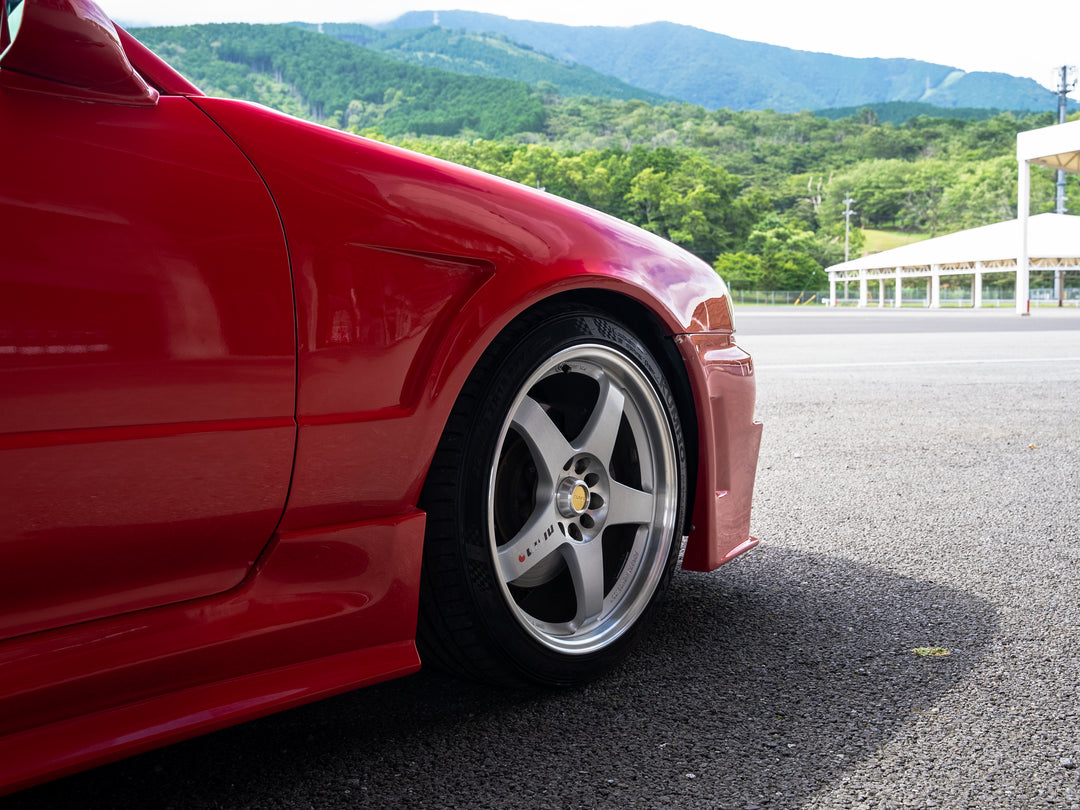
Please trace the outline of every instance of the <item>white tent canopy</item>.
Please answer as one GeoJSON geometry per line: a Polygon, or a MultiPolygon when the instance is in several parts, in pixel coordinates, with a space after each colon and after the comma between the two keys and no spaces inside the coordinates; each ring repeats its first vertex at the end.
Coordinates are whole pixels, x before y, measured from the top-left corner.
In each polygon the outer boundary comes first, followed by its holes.
{"type": "Polygon", "coordinates": [[[1075,173],[1080,171],[1080,120],[1017,134],[1017,157],[1019,165],[1018,200],[1018,221],[1020,225],[1019,233],[1016,290],[1016,308],[1018,313],[1025,313],[1029,294],[1030,247],[1029,230],[1030,193],[1030,166],[1033,164],[1075,173]]]}
{"type": "Polygon", "coordinates": [[[981,306],[983,272],[1016,272],[1016,312],[1027,312],[1028,276],[1031,268],[1080,269],[1080,217],[1058,214],[1029,215],[1030,164],[1080,174],[1080,120],[1018,134],[1017,142],[1019,170],[1018,218],[904,246],[828,267],[830,283],[830,304],[836,305],[836,283],[858,280],[860,285],[859,306],[867,306],[867,281],[879,279],[880,306],[884,306],[884,279],[896,278],[894,306],[901,306],[903,277],[929,277],[931,281],[930,307],[940,306],[940,278],[944,275],[974,275],[973,306],[981,306]]]}
{"type": "MultiPolygon", "coordinates": [[[[898,267],[921,267],[927,270],[933,265],[943,265],[943,275],[954,271],[949,266],[977,262],[1006,262],[1015,267],[1020,226],[1019,220],[1009,220],[906,245],[832,266],[829,270],[830,274],[851,271],[885,269],[892,270],[898,267]]],[[[1029,256],[1030,260],[1080,259],[1080,217],[1047,213],[1029,218],[1029,256]]],[[[970,269],[955,271],[971,273],[970,269]]]]}
{"type": "Polygon", "coordinates": [[[1053,169],[1061,169],[1071,173],[1080,173],[1080,120],[1020,133],[1017,138],[1017,156],[1019,160],[1053,169]]]}

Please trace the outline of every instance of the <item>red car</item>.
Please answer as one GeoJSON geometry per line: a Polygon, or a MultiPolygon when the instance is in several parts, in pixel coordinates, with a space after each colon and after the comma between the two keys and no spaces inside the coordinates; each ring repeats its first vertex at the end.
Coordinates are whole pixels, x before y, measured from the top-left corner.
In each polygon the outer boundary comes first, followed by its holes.
{"type": "Polygon", "coordinates": [[[734,344],[731,306],[724,284],[708,266],[667,242],[605,215],[488,175],[295,119],[249,103],[207,97],[109,20],[90,0],[0,0],[0,398],[0,791],[9,791],[149,748],[416,670],[422,659],[475,678],[565,686],[594,677],[624,656],[645,627],[685,545],[684,569],[710,570],[755,545],[747,530],[759,440],[751,358],[734,344]]]}

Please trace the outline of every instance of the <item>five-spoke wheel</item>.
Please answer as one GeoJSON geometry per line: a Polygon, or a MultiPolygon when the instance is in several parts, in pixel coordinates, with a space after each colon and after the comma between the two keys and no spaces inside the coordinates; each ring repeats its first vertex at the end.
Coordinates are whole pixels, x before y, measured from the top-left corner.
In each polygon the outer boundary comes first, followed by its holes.
{"type": "Polygon", "coordinates": [[[623,326],[596,312],[577,311],[525,321],[491,347],[462,393],[435,460],[423,500],[431,521],[425,553],[425,598],[422,605],[421,640],[425,654],[462,672],[500,680],[522,676],[547,683],[574,683],[594,676],[623,656],[653,605],[677,558],[682,522],[685,455],[678,417],[665,377],[651,353],[623,326]]]}

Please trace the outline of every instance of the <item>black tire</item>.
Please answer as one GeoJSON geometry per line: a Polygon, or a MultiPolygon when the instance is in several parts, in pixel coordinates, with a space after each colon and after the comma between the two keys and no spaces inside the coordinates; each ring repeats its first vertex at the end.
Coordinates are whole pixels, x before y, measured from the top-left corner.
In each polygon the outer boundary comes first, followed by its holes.
{"type": "Polygon", "coordinates": [[[680,552],[685,505],[686,453],[676,405],[662,370],[648,349],[625,326],[597,310],[547,308],[532,311],[507,328],[480,360],[458,398],[439,444],[420,502],[428,514],[418,635],[422,659],[460,675],[498,683],[536,682],[554,687],[588,681],[623,659],[651,618],[680,552]]]}

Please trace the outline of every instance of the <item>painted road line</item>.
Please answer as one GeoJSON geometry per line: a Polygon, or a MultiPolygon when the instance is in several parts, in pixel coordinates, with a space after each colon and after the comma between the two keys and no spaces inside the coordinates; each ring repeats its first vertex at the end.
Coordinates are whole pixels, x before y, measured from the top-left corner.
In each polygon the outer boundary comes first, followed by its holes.
{"type": "Polygon", "coordinates": [[[1080,356],[1069,356],[1065,357],[1049,357],[956,359],[893,361],[818,363],[775,364],[767,363],[755,363],[755,370],[800,369],[819,369],[865,367],[922,366],[949,365],[965,365],[1011,363],[1058,362],[1071,362],[1080,361],[1080,356]]]}

